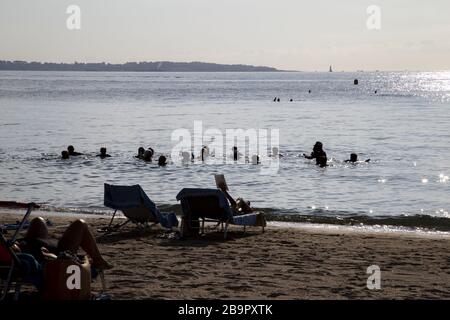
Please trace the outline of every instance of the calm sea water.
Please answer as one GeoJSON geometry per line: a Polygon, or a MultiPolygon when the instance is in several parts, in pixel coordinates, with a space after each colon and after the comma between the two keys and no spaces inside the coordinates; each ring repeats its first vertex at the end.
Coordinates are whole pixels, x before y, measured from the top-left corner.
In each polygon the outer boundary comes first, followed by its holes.
{"type": "Polygon", "coordinates": [[[0,72],[0,194],[2,200],[34,201],[55,208],[103,212],[103,183],[124,184],[139,184],[162,208],[173,209],[177,203],[175,196],[182,187],[215,187],[213,173],[225,173],[232,195],[244,197],[270,214],[271,219],[339,223],[392,224],[450,230],[450,182],[446,177],[450,175],[450,72],[270,73],[117,73],[53,72],[0,72]],[[157,154],[169,154],[174,144],[171,140],[172,131],[181,127],[193,131],[194,121],[203,121],[204,128],[280,129],[280,152],[284,154],[277,175],[260,175],[260,167],[249,164],[217,165],[169,165],[163,168],[134,159],[138,146],[153,147],[157,154]],[[304,152],[309,153],[316,139],[322,141],[331,161],[329,167],[321,169],[298,155],[304,152]],[[70,144],[87,155],[65,161],[59,159],[59,154],[70,144]],[[371,158],[369,164],[349,165],[341,162],[357,151],[361,159],[371,158]],[[102,160],[94,156],[101,146],[106,146],[112,158],[102,160]],[[359,78],[359,86],[352,85],[355,78],[359,78]],[[274,96],[281,97],[281,102],[273,102],[274,96]]]}

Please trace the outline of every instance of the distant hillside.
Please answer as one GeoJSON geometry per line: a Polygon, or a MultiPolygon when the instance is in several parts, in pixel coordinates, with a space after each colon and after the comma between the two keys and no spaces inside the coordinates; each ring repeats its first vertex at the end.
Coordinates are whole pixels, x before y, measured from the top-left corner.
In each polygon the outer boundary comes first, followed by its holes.
{"type": "Polygon", "coordinates": [[[43,71],[111,71],[134,72],[257,72],[280,71],[274,68],[262,66],[241,65],[241,64],[232,65],[197,62],[170,62],[166,61],[154,62],[129,62],[122,64],[98,63],[50,63],[15,61],[0,61],[0,70],[20,70],[43,71]]]}

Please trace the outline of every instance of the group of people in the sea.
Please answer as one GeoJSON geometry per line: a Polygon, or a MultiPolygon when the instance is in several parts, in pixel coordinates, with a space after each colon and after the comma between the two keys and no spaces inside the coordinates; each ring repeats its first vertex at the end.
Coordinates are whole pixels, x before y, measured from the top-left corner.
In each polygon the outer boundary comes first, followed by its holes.
{"type": "MultiPolygon", "coordinates": [[[[324,151],[322,142],[318,141],[317,141],[313,147],[313,150],[310,155],[304,154],[302,156],[308,159],[315,159],[316,161],[316,165],[320,166],[321,167],[326,167],[327,165],[328,160],[326,152],[324,151]]],[[[358,155],[355,153],[351,153],[350,155],[350,159],[345,160],[344,162],[348,163],[352,163],[354,164],[360,162],[358,159],[358,155]]],[[[366,159],[366,160],[362,162],[370,162],[370,159],[366,159]]]]}
{"type": "MultiPolygon", "coordinates": [[[[71,157],[85,155],[82,153],[76,152],[74,147],[71,145],[69,145],[67,149],[68,150],[63,150],[61,153],[61,158],[64,159],[68,159],[71,157]]],[[[102,158],[107,158],[112,156],[108,154],[107,155],[107,150],[105,147],[101,147],[100,149],[100,153],[95,156],[102,158]]]]}
{"type": "MultiPolygon", "coordinates": [[[[152,162],[153,157],[155,154],[154,149],[150,147],[149,147],[146,151],[144,147],[139,147],[138,149],[138,153],[135,157],[135,158],[148,162],[152,162]]],[[[159,166],[163,166],[167,165],[167,160],[166,156],[162,155],[160,155],[158,159],[158,164],[159,166]]]]}
{"type": "MultiPolygon", "coordinates": [[[[303,152],[302,156],[307,159],[315,160],[317,165],[321,167],[326,167],[328,162],[327,155],[323,148],[322,142],[318,141],[314,144],[312,152],[308,155],[303,152]]],[[[147,162],[152,162],[155,154],[154,149],[150,147],[146,149],[143,147],[139,147],[138,152],[135,158],[147,162]]],[[[67,149],[61,152],[61,159],[68,159],[71,157],[81,156],[85,154],[76,152],[74,146],[69,145],[67,149]]],[[[343,161],[346,163],[351,163],[355,164],[361,162],[370,162],[370,158],[360,162],[356,153],[351,153],[350,158],[343,161]]],[[[201,161],[205,161],[206,157],[210,155],[208,146],[202,146],[200,157],[201,161]]],[[[101,159],[111,157],[107,152],[106,147],[100,147],[100,153],[95,155],[101,159]]],[[[193,153],[183,152],[183,162],[194,161],[195,157],[193,153]]],[[[158,156],[157,164],[160,166],[165,166],[168,164],[167,157],[163,155],[158,156]]],[[[242,155],[235,145],[232,149],[234,161],[238,161],[242,155]]],[[[259,155],[253,155],[248,162],[257,165],[261,163],[259,155]]],[[[279,151],[277,147],[273,147],[271,156],[274,157],[280,158],[284,156],[279,151]]]]}
{"type": "MultiPolygon", "coordinates": [[[[278,97],[276,96],[273,100],[273,102],[281,102],[281,101],[280,97],[278,97]]],[[[290,98],[289,101],[292,102],[294,101],[293,98],[290,98]]],[[[308,92],[309,93],[313,92],[309,89],[308,92]]]]}

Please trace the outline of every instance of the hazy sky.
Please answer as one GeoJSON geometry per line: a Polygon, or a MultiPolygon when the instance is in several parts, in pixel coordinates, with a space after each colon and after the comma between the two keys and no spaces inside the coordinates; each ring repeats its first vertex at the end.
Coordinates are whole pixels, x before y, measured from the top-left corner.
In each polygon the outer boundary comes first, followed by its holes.
{"type": "Polygon", "coordinates": [[[450,69],[450,0],[340,0],[316,0],[312,1],[294,0],[59,0],[0,0],[0,60],[15,60],[65,62],[81,61],[100,62],[154,61],[159,60],[182,61],[199,61],[223,63],[239,63],[272,66],[283,69],[306,70],[327,70],[331,63],[335,70],[405,70],[423,70],[450,69]],[[73,3],[81,8],[81,30],[67,30],[67,7],[73,3]],[[368,30],[366,23],[369,16],[365,11],[369,5],[378,5],[381,9],[381,30],[368,30]]]}

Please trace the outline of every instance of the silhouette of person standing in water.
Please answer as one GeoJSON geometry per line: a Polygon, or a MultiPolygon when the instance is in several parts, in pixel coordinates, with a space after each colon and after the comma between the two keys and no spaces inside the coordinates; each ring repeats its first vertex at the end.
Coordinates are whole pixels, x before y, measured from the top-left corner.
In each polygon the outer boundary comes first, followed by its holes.
{"type": "Polygon", "coordinates": [[[323,149],[323,144],[319,141],[317,141],[313,147],[313,150],[310,155],[303,154],[304,157],[308,159],[316,159],[316,165],[323,167],[327,165],[327,156],[324,150],[323,149]]]}
{"type": "Polygon", "coordinates": [[[239,154],[238,149],[235,145],[233,148],[233,157],[234,161],[237,161],[239,157],[239,154]]]}

